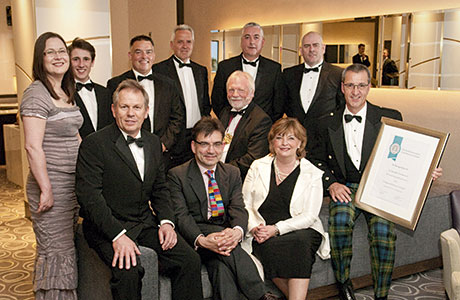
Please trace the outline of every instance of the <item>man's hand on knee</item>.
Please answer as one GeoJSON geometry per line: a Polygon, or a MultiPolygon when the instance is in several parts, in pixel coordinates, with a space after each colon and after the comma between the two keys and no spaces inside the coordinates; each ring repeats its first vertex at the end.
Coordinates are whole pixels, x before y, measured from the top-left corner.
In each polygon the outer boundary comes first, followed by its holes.
{"type": "Polygon", "coordinates": [[[351,193],[350,189],[346,186],[337,182],[335,182],[329,186],[328,190],[331,197],[334,202],[338,201],[342,203],[347,203],[352,201],[351,197],[351,193]]]}
{"type": "Polygon", "coordinates": [[[112,263],[112,267],[116,267],[118,260],[118,265],[120,269],[130,269],[131,265],[136,266],[137,264],[136,255],[140,255],[141,253],[136,244],[127,236],[124,234],[119,237],[119,238],[115,240],[112,244],[114,251],[114,255],[112,263]]]}

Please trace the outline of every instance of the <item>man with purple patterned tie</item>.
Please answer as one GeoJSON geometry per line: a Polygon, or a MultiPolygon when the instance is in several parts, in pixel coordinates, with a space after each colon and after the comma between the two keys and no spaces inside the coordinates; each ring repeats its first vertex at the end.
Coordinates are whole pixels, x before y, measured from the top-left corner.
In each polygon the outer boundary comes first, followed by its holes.
{"type": "Polygon", "coordinates": [[[186,241],[196,249],[200,255],[202,262],[206,265],[213,288],[213,299],[233,300],[242,298],[241,293],[249,300],[269,299],[278,299],[273,294],[266,293],[266,289],[250,256],[241,248],[240,243],[247,228],[248,214],[244,206],[241,189],[241,180],[238,167],[220,162],[224,146],[223,142],[224,128],[219,120],[204,116],[192,129],[192,137],[191,148],[195,157],[189,161],[170,170],[168,176],[168,186],[170,191],[172,204],[176,219],[176,228],[186,241]]]}

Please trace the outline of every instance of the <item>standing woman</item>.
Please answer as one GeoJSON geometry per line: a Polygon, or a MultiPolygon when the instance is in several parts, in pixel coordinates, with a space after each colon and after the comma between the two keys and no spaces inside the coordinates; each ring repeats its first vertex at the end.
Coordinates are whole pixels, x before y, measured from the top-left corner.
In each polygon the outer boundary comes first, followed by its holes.
{"type": "Polygon", "coordinates": [[[74,82],[69,65],[69,54],[63,38],[56,33],[46,32],[37,39],[34,47],[33,70],[34,82],[25,90],[20,110],[24,128],[25,146],[30,168],[26,188],[37,245],[37,254],[35,265],[34,285],[35,299],[57,300],[64,299],[77,299],[77,268],[74,241],[74,231],[78,215],[78,204],[74,193],[76,160],[80,141],[78,130],[84,120],[73,100],[74,90],[74,82]]]}
{"type": "Polygon", "coordinates": [[[329,242],[319,217],[323,198],[322,179],[323,172],[304,158],[307,139],[304,127],[295,118],[283,118],[274,123],[268,135],[270,154],[253,162],[243,185],[243,195],[246,208],[249,214],[247,239],[243,242],[243,248],[249,253],[253,254],[262,264],[265,276],[273,281],[289,300],[302,300],[306,299],[312,267],[317,252],[323,260],[329,257],[329,242]]]}

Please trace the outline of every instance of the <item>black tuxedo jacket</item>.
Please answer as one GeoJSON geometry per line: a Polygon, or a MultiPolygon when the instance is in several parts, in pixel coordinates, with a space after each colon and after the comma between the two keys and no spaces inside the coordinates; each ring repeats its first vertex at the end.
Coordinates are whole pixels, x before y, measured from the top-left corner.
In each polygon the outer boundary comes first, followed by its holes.
{"type": "MultiPolygon", "coordinates": [[[[319,142],[313,150],[310,161],[325,172],[323,175],[323,180],[324,190],[327,190],[332,183],[337,182],[344,184],[348,181],[346,180],[345,157],[345,142],[343,122],[343,114],[344,108],[343,108],[335,114],[331,122],[325,123],[321,123],[320,128],[320,138],[319,142]]],[[[386,117],[398,120],[402,120],[402,116],[399,111],[387,108],[380,107],[367,102],[367,111],[365,123],[361,161],[359,171],[361,174],[364,170],[371,154],[381,126],[381,118],[386,117]]]]}
{"type": "MultiPolygon", "coordinates": [[[[272,123],[270,117],[252,100],[241,119],[236,129],[226,157],[225,162],[235,165],[240,169],[241,175],[243,182],[250,166],[254,160],[263,157],[268,154],[269,150],[268,145],[268,136],[272,123]]],[[[230,113],[231,107],[225,107],[219,117],[224,127],[228,127],[230,121],[231,115],[230,113]]]]}
{"type": "Polygon", "coordinates": [[[310,106],[307,112],[304,111],[300,95],[300,91],[305,64],[301,64],[288,68],[283,71],[283,76],[285,87],[285,112],[287,116],[297,118],[302,125],[306,128],[309,144],[315,137],[318,123],[323,119],[330,119],[337,110],[344,107],[345,101],[341,88],[341,79],[342,69],[324,61],[319,76],[318,84],[310,106]]]}
{"type": "MultiPolygon", "coordinates": [[[[255,92],[253,100],[258,105],[275,121],[283,116],[283,94],[282,89],[281,66],[279,63],[261,56],[260,57],[257,75],[255,81],[255,92]]],[[[222,109],[230,106],[227,99],[226,84],[228,78],[234,71],[243,69],[242,64],[242,53],[240,55],[223,61],[218,64],[218,69],[215,78],[211,98],[212,106],[213,110],[218,117],[221,113],[222,109]]]]}
{"type": "Polygon", "coordinates": [[[361,61],[361,57],[358,52],[358,54],[354,55],[352,58],[353,64],[358,63],[358,64],[362,64],[368,67],[369,67],[371,63],[370,63],[368,55],[365,55],[365,57],[363,61],[361,61]]]}
{"type": "MultiPolygon", "coordinates": [[[[154,131],[153,133],[160,137],[161,142],[163,143],[170,152],[175,153],[175,146],[185,130],[185,107],[179,95],[177,88],[172,80],[160,74],[153,73],[154,91],[155,95],[154,104],[154,131]]],[[[123,80],[130,79],[136,80],[134,72],[130,70],[122,74],[109,80],[106,84],[111,96],[118,86],[123,80]]],[[[143,125],[143,128],[151,132],[150,119],[148,116],[143,125]]]]}
{"type": "MultiPolygon", "coordinates": [[[[107,89],[101,85],[93,83],[96,96],[97,106],[97,126],[96,130],[99,130],[110,124],[114,122],[111,109],[112,100],[107,89]]],[[[77,106],[79,106],[81,114],[82,114],[84,121],[79,131],[81,138],[83,138],[95,131],[93,127],[92,123],[87,110],[78,92],[75,92],[75,99],[77,106]]]]}
{"type": "Polygon", "coordinates": [[[89,136],[82,141],[79,151],[76,169],[76,190],[77,199],[81,207],[80,214],[84,219],[83,226],[85,236],[92,245],[105,241],[112,241],[123,229],[127,230],[127,236],[135,240],[144,227],[157,226],[160,220],[166,219],[174,222],[174,215],[169,204],[169,193],[167,187],[163,162],[161,144],[158,137],[142,129],[141,135],[144,140],[144,153],[145,161],[144,180],[142,180],[133,156],[121,132],[115,123],[89,136]],[[151,213],[149,202],[155,214],[151,213]]]}
{"type": "MultiPolygon", "coordinates": [[[[209,95],[208,77],[208,73],[206,67],[200,65],[190,60],[191,67],[193,74],[197,93],[197,97],[200,110],[202,116],[210,116],[211,107],[209,95]]],[[[181,99],[184,99],[183,91],[182,90],[180,80],[176,68],[174,64],[173,55],[171,57],[163,61],[153,65],[154,72],[159,73],[171,79],[176,83],[181,99]]]]}
{"type": "Polygon", "coordinates": [[[207,217],[208,208],[207,191],[207,186],[205,186],[200,170],[195,159],[191,160],[181,165],[170,170],[168,174],[168,185],[171,196],[172,205],[174,208],[177,228],[181,235],[186,239],[189,244],[194,245],[195,239],[201,234],[206,235],[217,230],[212,226],[217,224],[226,227],[231,227],[240,226],[245,232],[247,228],[248,214],[244,206],[241,181],[238,169],[231,165],[219,162],[216,168],[215,177],[221,193],[225,211],[224,216],[218,221],[210,222],[207,217]]]}

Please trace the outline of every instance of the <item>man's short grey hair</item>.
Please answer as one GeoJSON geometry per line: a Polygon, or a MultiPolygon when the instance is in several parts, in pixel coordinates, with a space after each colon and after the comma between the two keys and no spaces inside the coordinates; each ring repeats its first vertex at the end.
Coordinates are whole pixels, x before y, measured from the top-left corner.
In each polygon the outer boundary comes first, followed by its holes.
{"type": "Polygon", "coordinates": [[[346,81],[345,80],[345,77],[347,72],[359,73],[364,71],[365,72],[367,73],[368,77],[368,85],[371,81],[371,75],[369,70],[366,66],[362,64],[357,63],[355,64],[349,65],[342,73],[342,82],[346,81]]]}
{"type": "Polygon", "coordinates": [[[260,29],[261,37],[264,37],[264,33],[262,28],[258,23],[252,22],[248,22],[250,23],[245,24],[242,30],[242,35],[244,34],[244,30],[249,27],[256,27],[260,29]]]}
{"type": "Polygon", "coordinates": [[[118,102],[120,92],[125,89],[131,89],[129,90],[139,91],[142,93],[144,100],[144,104],[145,108],[147,108],[149,104],[149,97],[147,93],[140,83],[132,79],[126,79],[119,84],[113,95],[113,104],[116,106],[118,102]]]}
{"type": "Polygon", "coordinates": [[[186,30],[190,32],[192,36],[192,41],[194,41],[194,31],[192,27],[188,25],[184,24],[180,24],[175,27],[171,36],[171,37],[170,41],[173,42],[175,40],[176,32],[180,30],[186,30]]]}
{"type": "Polygon", "coordinates": [[[240,70],[236,70],[228,77],[226,85],[226,86],[228,90],[228,86],[231,79],[236,78],[242,78],[246,80],[248,84],[248,87],[250,92],[254,92],[255,90],[255,85],[253,77],[248,73],[240,70]]]}

